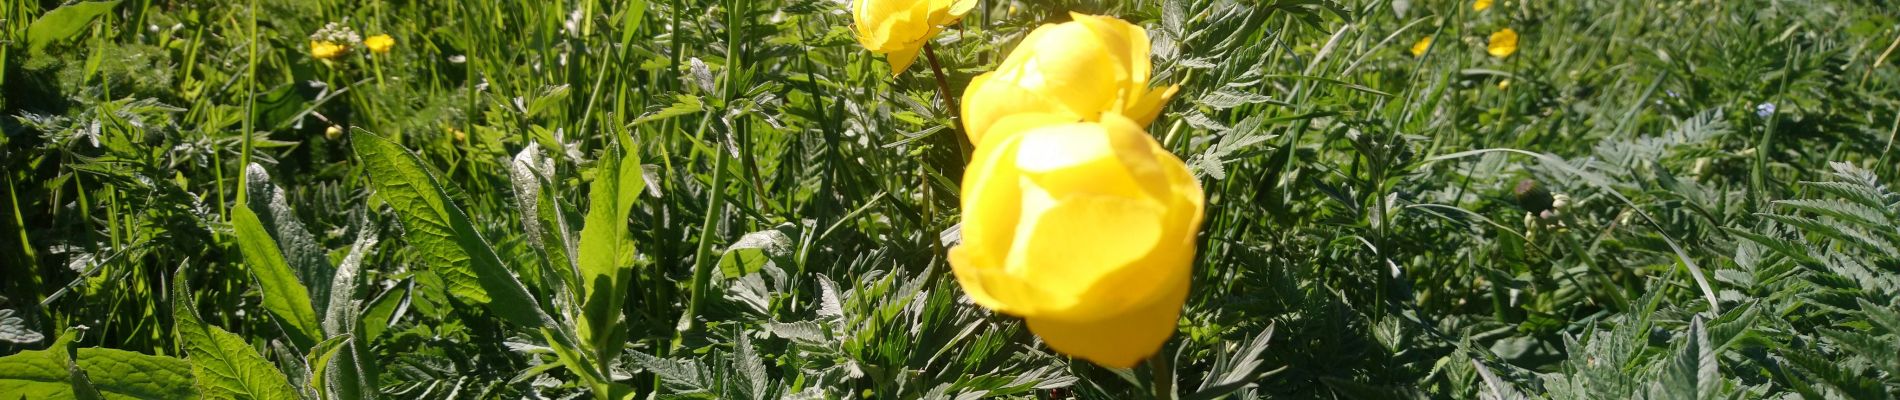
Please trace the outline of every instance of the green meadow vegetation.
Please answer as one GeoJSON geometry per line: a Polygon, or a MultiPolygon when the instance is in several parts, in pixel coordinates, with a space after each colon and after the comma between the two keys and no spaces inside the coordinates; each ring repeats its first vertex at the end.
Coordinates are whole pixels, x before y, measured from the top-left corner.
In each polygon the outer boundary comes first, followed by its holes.
{"type": "Polygon", "coordinates": [[[1734,399],[1890,399],[1900,396],[1900,180],[1900,8],[1881,0],[1134,0],[984,0],[932,38],[925,56],[901,71],[859,44],[849,0],[6,0],[0,18],[0,399],[978,399],[1734,399]],[[1206,194],[1186,304],[1163,349],[1134,368],[1109,368],[1051,350],[1020,318],[975,304],[953,273],[947,250],[961,242],[960,195],[971,150],[954,104],[975,76],[993,70],[1034,27],[1071,20],[1070,12],[1118,17],[1147,29],[1156,85],[1180,85],[1147,132],[1185,163],[1206,194]]]}

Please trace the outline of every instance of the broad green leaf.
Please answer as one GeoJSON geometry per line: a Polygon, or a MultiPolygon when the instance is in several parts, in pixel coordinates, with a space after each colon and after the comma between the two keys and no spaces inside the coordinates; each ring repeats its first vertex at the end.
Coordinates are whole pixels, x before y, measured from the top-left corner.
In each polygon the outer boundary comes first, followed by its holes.
{"type": "Polygon", "coordinates": [[[298,392],[285,375],[252,348],[244,338],[205,323],[199,319],[187,285],[183,268],[173,278],[173,311],[178,339],[182,343],[191,366],[191,375],[196,378],[196,387],[207,399],[299,400],[298,392]]]}
{"type": "Polygon", "coordinates": [[[26,37],[29,48],[35,52],[43,51],[46,46],[54,42],[69,39],[85,31],[95,19],[113,10],[121,2],[114,0],[106,1],[82,2],[64,6],[50,11],[31,23],[28,27],[26,37]]]}
{"type": "Polygon", "coordinates": [[[246,205],[238,205],[232,217],[236,238],[245,261],[261,286],[264,307],[278,322],[294,344],[299,348],[306,349],[315,344],[321,335],[317,318],[308,296],[308,291],[285,262],[278,248],[256,215],[246,205]]]}
{"type": "Polygon", "coordinates": [[[616,148],[601,159],[590,192],[590,204],[580,236],[578,264],[582,281],[577,289],[582,305],[583,318],[578,321],[580,337],[595,352],[606,359],[618,354],[625,332],[620,327],[620,312],[635,255],[634,244],[627,227],[629,213],[644,185],[638,154],[616,148]]]}
{"type": "Polygon", "coordinates": [[[726,278],[736,278],[758,272],[765,266],[777,260],[790,256],[793,248],[793,240],[786,232],[793,228],[787,224],[776,228],[746,234],[724,251],[719,261],[719,268],[726,278]]]}
{"type": "Polygon", "coordinates": [[[362,160],[378,196],[393,207],[407,234],[405,238],[421,252],[426,263],[437,270],[448,282],[450,292],[470,302],[488,305],[498,316],[515,323],[532,327],[554,326],[551,318],[541,310],[539,303],[503,265],[494,251],[479,234],[466,214],[450,202],[447,192],[417,156],[389,140],[359,128],[352,137],[355,151],[362,160]]]}
{"type": "MultiPolygon", "coordinates": [[[[197,398],[197,393],[192,386],[191,366],[183,360],[113,349],[83,348],[78,350],[77,366],[86,372],[93,387],[106,399],[180,399],[197,398]]],[[[70,374],[61,364],[57,350],[33,350],[0,358],[0,394],[7,398],[22,397],[33,399],[77,399],[69,382],[70,374]]]]}
{"type": "Polygon", "coordinates": [[[252,163],[245,169],[247,204],[276,242],[285,262],[296,275],[297,279],[306,286],[313,310],[321,311],[328,308],[333,287],[331,283],[336,269],[331,263],[328,252],[299,220],[290,206],[285,190],[272,183],[270,174],[260,164],[252,163]]]}

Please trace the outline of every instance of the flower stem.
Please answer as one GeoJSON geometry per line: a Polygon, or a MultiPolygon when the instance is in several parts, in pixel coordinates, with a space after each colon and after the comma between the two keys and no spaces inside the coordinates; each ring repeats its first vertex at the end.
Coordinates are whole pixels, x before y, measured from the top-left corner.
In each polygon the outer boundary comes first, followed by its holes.
{"type": "Polygon", "coordinates": [[[950,95],[947,79],[941,68],[941,63],[934,50],[934,45],[926,43],[924,47],[924,53],[933,73],[938,93],[943,100],[953,123],[953,129],[957,134],[957,141],[964,162],[969,162],[973,146],[963,128],[963,121],[960,114],[960,106],[957,99],[950,95]]]}
{"type": "Polygon", "coordinates": [[[1150,357],[1148,361],[1153,377],[1152,387],[1153,391],[1153,398],[1157,400],[1173,400],[1173,369],[1166,351],[1160,351],[1150,357]]]}

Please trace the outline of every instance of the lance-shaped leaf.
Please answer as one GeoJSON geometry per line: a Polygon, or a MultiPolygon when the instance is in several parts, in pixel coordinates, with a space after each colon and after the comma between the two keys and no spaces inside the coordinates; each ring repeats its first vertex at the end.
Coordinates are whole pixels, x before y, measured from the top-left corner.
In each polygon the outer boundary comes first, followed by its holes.
{"type": "Polygon", "coordinates": [[[356,152],[363,161],[377,195],[393,207],[407,234],[405,238],[422,253],[425,261],[448,281],[449,292],[471,302],[488,305],[496,314],[511,322],[532,327],[553,326],[552,319],[541,310],[539,303],[503,265],[494,251],[474,228],[469,218],[462,210],[450,203],[448,193],[419,157],[387,139],[359,128],[351,138],[356,152]]]}
{"type": "Polygon", "coordinates": [[[286,263],[277,246],[256,215],[246,205],[239,205],[233,214],[232,220],[243,259],[259,282],[263,293],[263,306],[273,316],[296,347],[305,350],[315,344],[320,336],[318,321],[305,287],[286,263]]]}
{"type": "Polygon", "coordinates": [[[290,205],[284,189],[272,183],[270,175],[261,165],[254,163],[247,167],[245,176],[248,206],[276,242],[285,262],[307,288],[313,309],[320,311],[328,307],[332,289],[331,280],[335,273],[327,251],[298,219],[290,205]]]}
{"type": "Polygon", "coordinates": [[[241,337],[205,323],[199,319],[188,289],[183,268],[173,276],[173,312],[178,339],[183,345],[191,366],[191,375],[195,378],[197,390],[206,398],[219,399],[299,400],[298,392],[285,375],[258,353],[241,337]]]}
{"type": "Polygon", "coordinates": [[[617,149],[601,159],[590,192],[590,205],[580,237],[578,259],[581,281],[577,297],[582,300],[583,318],[578,323],[583,340],[604,359],[619,355],[624,332],[619,323],[621,305],[635,255],[632,239],[627,228],[628,214],[642,189],[643,177],[637,154],[617,149]]]}

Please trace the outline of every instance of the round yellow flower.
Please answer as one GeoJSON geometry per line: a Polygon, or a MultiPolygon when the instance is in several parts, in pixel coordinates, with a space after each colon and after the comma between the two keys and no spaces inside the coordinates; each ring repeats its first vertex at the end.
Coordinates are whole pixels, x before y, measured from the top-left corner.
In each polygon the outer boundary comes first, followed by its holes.
{"type": "Polygon", "coordinates": [[[1411,47],[1410,52],[1414,57],[1422,57],[1430,48],[1433,43],[1433,37],[1427,36],[1420,39],[1411,47]]]}
{"type": "Polygon", "coordinates": [[[348,45],[327,41],[322,41],[312,40],[310,43],[311,53],[312,57],[323,60],[333,60],[339,58],[348,54],[349,50],[348,45]]]}
{"type": "Polygon", "coordinates": [[[976,4],[976,0],[856,0],[852,8],[858,41],[868,50],[878,54],[885,54],[892,67],[893,74],[901,73],[911,65],[925,44],[940,31],[942,26],[956,21],[976,4]]]}
{"type": "Polygon", "coordinates": [[[1495,57],[1502,58],[1508,57],[1517,51],[1518,47],[1518,34],[1513,30],[1509,28],[1503,28],[1490,35],[1487,50],[1489,54],[1495,57]]]}
{"type": "Polygon", "coordinates": [[[1065,115],[1079,121],[1096,121],[1105,113],[1120,113],[1144,127],[1159,115],[1163,107],[1179,87],[1149,88],[1151,74],[1150,41],[1145,29],[1116,18],[1072,13],[1073,21],[1040,26],[1027,35],[995,70],[973,78],[962,97],[961,106],[965,129],[972,143],[981,143],[993,124],[1006,116],[1018,113],[1049,113],[1065,115]]]}
{"type": "Polygon", "coordinates": [[[1474,11],[1483,11],[1489,8],[1493,5],[1493,0],[1475,0],[1472,6],[1474,11]]]}
{"type": "Polygon", "coordinates": [[[387,54],[395,44],[395,40],[390,35],[384,34],[369,37],[363,41],[365,47],[375,54],[387,54]]]}
{"type": "Polygon", "coordinates": [[[1191,265],[1204,206],[1204,192],[1180,159],[1167,152],[1133,120],[1113,112],[1102,115],[1100,122],[1076,122],[1064,114],[1016,114],[994,124],[993,135],[980,144],[962,183],[962,242],[948,252],[958,283],[977,304],[1025,319],[1030,329],[1057,351],[1110,367],[1131,367],[1158,350],[1173,333],[1189,287],[1191,265]]]}

